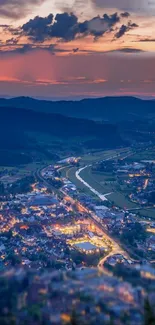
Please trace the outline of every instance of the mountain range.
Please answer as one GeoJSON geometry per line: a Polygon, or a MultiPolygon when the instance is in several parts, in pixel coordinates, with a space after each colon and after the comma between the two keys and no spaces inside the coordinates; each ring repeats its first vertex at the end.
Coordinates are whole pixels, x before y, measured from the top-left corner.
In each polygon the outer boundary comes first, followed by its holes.
{"type": "Polygon", "coordinates": [[[155,118],[155,100],[144,100],[133,97],[108,97],[92,99],[85,99],[78,101],[54,101],[38,100],[33,98],[27,97],[18,97],[16,98],[7,99],[1,98],[0,101],[0,107],[7,107],[28,109],[33,110],[38,112],[51,113],[61,114],[66,116],[70,116],[74,117],[92,119],[102,119],[106,121],[115,122],[126,120],[131,121],[137,119],[155,118]]]}

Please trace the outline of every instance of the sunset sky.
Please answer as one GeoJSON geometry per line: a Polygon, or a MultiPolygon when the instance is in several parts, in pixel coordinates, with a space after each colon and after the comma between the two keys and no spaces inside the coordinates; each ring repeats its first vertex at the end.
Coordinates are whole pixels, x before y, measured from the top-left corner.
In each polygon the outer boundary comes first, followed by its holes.
{"type": "Polygon", "coordinates": [[[132,95],[144,98],[155,97],[155,0],[0,0],[0,14],[1,18],[0,33],[0,96],[30,96],[50,99],[95,97],[111,95],[132,95]]]}

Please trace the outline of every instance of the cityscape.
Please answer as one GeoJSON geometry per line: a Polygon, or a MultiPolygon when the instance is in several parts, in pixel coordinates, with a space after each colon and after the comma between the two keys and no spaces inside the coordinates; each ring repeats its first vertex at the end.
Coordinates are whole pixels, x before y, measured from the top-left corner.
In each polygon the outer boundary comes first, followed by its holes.
{"type": "MultiPolygon", "coordinates": [[[[48,294],[47,284],[42,283],[42,269],[56,271],[47,276],[49,282],[52,276],[60,278],[60,272],[75,272],[77,280],[83,281],[83,292],[86,280],[86,291],[84,295],[89,293],[97,306],[98,310],[93,312],[93,317],[99,317],[103,321],[109,322],[112,313],[117,320],[120,307],[124,314],[128,310],[130,322],[134,324],[135,322],[142,323],[143,315],[143,306],[147,292],[147,288],[149,284],[150,296],[154,287],[155,275],[154,265],[155,261],[155,224],[153,215],[148,217],[146,212],[154,211],[154,203],[152,199],[155,188],[155,161],[148,161],[137,162],[134,158],[137,154],[135,148],[123,148],[99,153],[101,160],[97,159],[98,153],[81,157],[68,157],[38,169],[30,176],[20,179],[17,168],[10,171],[3,169],[1,173],[0,235],[0,266],[3,276],[18,280],[18,272],[20,277],[25,278],[30,270],[39,272],[39,277],[36,284],[39,291],[48,294]],[[132,208],[119,206],[109,197],[114,196],[109,187],[113,187],[113,192],[116,185],[128,189],[128,193],[125,197],[129,205],[134,204],[132,208]],[[92,180],[90,175],[90,185],[86,171],[89,167],[94,178],[95,172],[101,178],[102,172],[104,177],[103,188],[110,193],[98,192],[101,187],[101,183],[96,182],[92,188],[92,180]],[[102,295],[102,290],[104,294],[103,302],[109,299],[109,317],[103,311],[98,315],[100,308],[96,299],[96,294],[102,295]],[[91,160],[91,164],[84,166],[86,158],[91,160]],[[135,286],[134,273],[138,282],[139,286],[135,286]],[[120,276],[124,279],[129,283],[120,281],[120,276]],[[12,271],[7,275],[9,267],[12,271]]],[[[62,321],[67,322],[71,321],[72,306],[66,305],[67,312],[60,308],[57,318],[58,323],[62,321]]],[[[66,286],[73,285],[75,294],[78,289],[69,273],[66,286]]],[[[33,287],[36,278],[32,278],[32,286],[29,294],[33,296],[33,287]]],[[[147,149],[143,147],[138,153],[140,157],[147,149]]],[[[47,317],[51,317],[51,308],[47,317]]],[[[67,299],[73,299],[72,294],[67,299]]],[[[79,318],[83,317],[80,311],[79,318]]]]}
{"type": "Polygon", "coordinates": [[[155,0],[0,0],[0,197],[0,325],[155,325],[155,63],[155,0]]]}

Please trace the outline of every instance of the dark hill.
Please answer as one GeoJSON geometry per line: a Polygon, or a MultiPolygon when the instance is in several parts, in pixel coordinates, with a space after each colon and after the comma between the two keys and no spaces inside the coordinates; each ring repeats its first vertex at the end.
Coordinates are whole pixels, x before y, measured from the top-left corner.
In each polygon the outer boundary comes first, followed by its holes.
{"type": "MultiPolygon", "coordinates": [[[[69,117],[57,114],[50,114],[31,110],[12,107],[0,107],[0,165],[4,166],[13,161],[14,166],[20,161],[21,164],[30,162],[32,158],[31,152],[38,150],[45,153],[45,149],[49,147],[48,140],[45,140],[41,148],[38,142],[38,135],[40,136],[48,135],[50,138],[55,137],[67,142],[69,150],[72,140],[77,137],[80,137],[80,146],[84,148],[103,149],[120,147],[125,144],[118,131],[116,125],[110,124],[104,124],[100,122],[96,122],[92,120],[88,120],[79,118],[69,117]],[[32,136],[30,140],[29,134],[32,136]],[[35,142],[33,136],[35,134],[35,142]]],[[[50,152],[52,152],[52,148],[50,148],[50,152]]]]}
{"type": "Polygon", "coordinates": [[[137,98],[131,97],[109,97],[93,99],[86,99],[79,101],[51,101],[39,100],[27,97],[17,97],[19,98],[5,99],[0,99],[0,107],[14,107],[19,108],[30,109],[38,112],[55,113],[75,117],[79,117],[95,119],[101,119],[110,121],[133,120],[142,118],[155,117],[155,101],[151,100],[142,100],[137,98]]]}
{"type": "Polygon", "coordinates": [[[67,137],[76,136],[87,136],[104,137],[106,136],[112,138],[116,137],[117,130],[116,126],[112,124],[104,124],[100,122],[95,122],[95,121],[78,118],[64,116],[59,114],[50,114],[26,109],[24,110],[19,108],[1,107],[0,110],[0,116],[1,130],[5,131],[5,129],[9,131],[11,129],[21,131],[31,131],[48,133],[57,136],[69,136],[67,137]]]}

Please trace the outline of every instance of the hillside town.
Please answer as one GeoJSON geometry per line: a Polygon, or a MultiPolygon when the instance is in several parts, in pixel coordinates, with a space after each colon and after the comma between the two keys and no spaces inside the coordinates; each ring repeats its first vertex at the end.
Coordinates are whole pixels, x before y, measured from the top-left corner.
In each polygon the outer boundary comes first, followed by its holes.
{"type": "MultiPolygon", "coordinates": [[[[138,218],[136,211],[128,211],[115,206],[108,206],[99,201],[97,197],[82,192],[68,179],[62,176],[60,171],[63,165],[77,164],[80,158],[72,157],[58,162],[56,165],[50,165],[42,169],[40,173],[35,175],[31,180],[30,188],[29,192],[4,195],[1,196],[0,221],[0,228],[1,232],[0,239],[0,265],[1,269],[7,266],[21,265],[31,268],[36,267],[38,270],[44,267],[68,270],[81,269],[90,266],[105,265],[99,261],[104,260],[104,263],[115,264],[120,263],[135,264],[137,261],[141,263],[151,263],[155,258],[154,248],[155,244],[155,224],[153,220],[146,220],[143,218],[138,218]]],[[[142,180],[148,174],[153,176],[154,167],[150,164],[144,165],[135,163],[131,165],[126,165],[119,166],[112,159],[95,166],[95,168],[109,169],[113,168],[113,172],[127,174],[131,183],[139,179],[138,189],[141,181],[144,187],[142,180]],[[135,170],[136,174],[132,174],[135,170]]],[[[149,180],[147,184],[149,189],[149,180]]]]}
{"type": "MultiPolygon", "coordinates": [[[[155,223],[153,219],[140,218],[136,210],[130,210],[110,204],[107,200],[103,201],[96,196],[81,190],[68,178],[61,174],[61,170],[67,166],[75,166],[79,169],[80,158],[71,157],[37,170],[35,174],[21,181],[19,179],[8,185],[1,186],[0,219],[0,281],[7,281],[10,287],[13,278],[17,283],[30,277],[31,287],[24,289],[22,295],[16,290],[16,295],[18,303],[13,311],[18,313],[18,317],[29,321],[33,319],[35,311],[29,312],[30,296],[36,286],[34,301],[36,305],[40,304],[40,291],[45,303],[44,308],[48,309],[48,305],[53,305],[53,301],[47,299],[51,289],[48,285],[50,278],[54,292],[60,291],[62,272],[66,272],[68,280],[62,284],[66,287],[61,294],[65,302],[64,308],[59,308],[59,312],[54,317],[52,311],[47,311],[47,319],[52,317],[52,324],[72,324],[73,310],[73,306],[69,304],[70,299],[76,300],[76,316],[80,322],[84,321],[85,317],[108,323],[114,317],[117,325],[117,318],[122,312],[122,317],[127,313],[131,324],[141,324],[145,314],[144,306],[147,298],[146,287],[151,280],[149,296],[152,300],[152,289],[154,285],[155,235],[155,223]],[[80,302],[77,293],[77,288],[72,277],[80,281],[80,302]],[[88,295],[93,302],[93,308],[81,295],[88,295]],[[107,304],[108,314],[100,305],[100,299],[107,304]],[[37,283],[33,275],[35,269],[38,273],[37,283]],[[138,281],[135,286],[132,274],[136,275],[138,281]],[[69,286],[73,294],[65,296],[69,286]],[[28,308],[28,312],[23,317],[23,309],[28,308]],[[57,280],[57,289],[55,285],[55,276],[57,280]],[[89,312],[82,312],[89,308],[89,312]],[[7,270],[11,271],[7,276],[7,270]],[[98,299],[94,298],[97,293],[98,299]],[[45,275],[40,274],[45,271],[45,275]]],[[[112,160],[95,164],[95,169],[113,169],[120,182],[124,182],[133,187],[138,196],[137,187],[149,191],[154,171],[154,166],[147,163],[142,164],[134,163],[128,166],[112,160]],[[122,172],[125,177],[120,179],[122,172]]],[[[5,317],[3,310],[1,314],[5,317]]],[[[42,316],[44,320],[44,311],[42,316]]]]}

